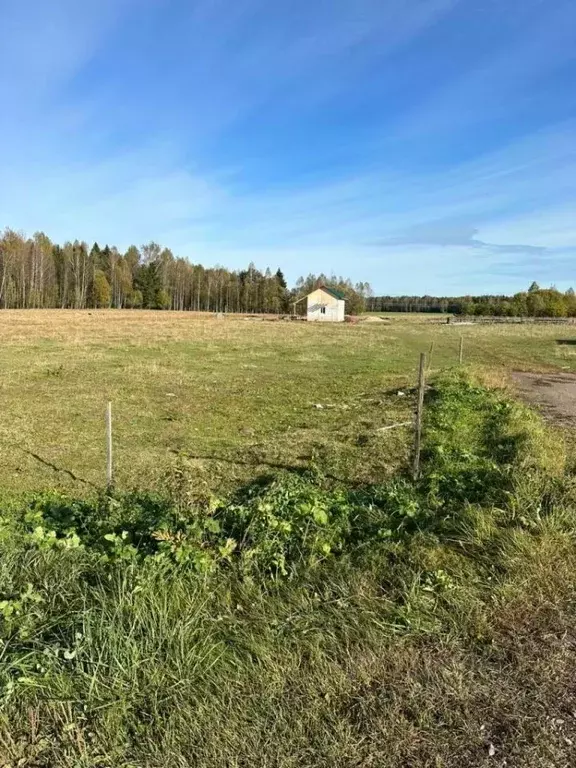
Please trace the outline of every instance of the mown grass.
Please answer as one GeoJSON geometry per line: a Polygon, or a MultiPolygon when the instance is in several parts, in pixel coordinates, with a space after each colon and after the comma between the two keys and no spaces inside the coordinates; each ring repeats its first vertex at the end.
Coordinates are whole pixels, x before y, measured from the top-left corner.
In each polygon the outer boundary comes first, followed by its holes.
{"type": "Polygon", "coordinates": [[[216,499],[207,487],[201,490],[182,465],[160,493],[123,494],[90,502],[46,494],[5,508],[0,530],[1,652],[0,663],[0,751],[5,765],[152,768],[156,766],[484,766],[562,766],[574,763],[576,738],[576,693],[573,686],[576,567],[575,480],[565,466],[563,444],[528,410],[463,374],[439,378],[428,395],[423,476],[416,485],[400,471],[382,484],[336,484],[315,464],[302,473],[282,473],[216,499]]]}
{"type": "Polygon", "coordinates": [[[411,419],[412,401],[396,395],[414,385],[419,352],[432,352],[430,375],[457,364],[460,334],[464,336],[465,362],[504,374],[511,369],[575,369],[574,347],[556,344],[557,337],[576,337],[576,327],[457,327],[410,322],[410,317],[395,318],[391,324],[328,325],[250,320],[171,312],[26,310],[0,312],[2,347],[0,448],[2,452],[2,487],[16,492],[58,487],[84,495],[102,484],[105,471],[104,409],[107,399],[113,400],[116,483],[123,489],[160,482],[179,456],[193,462],[198,476],[215,490],[232,489],[268,471],[305,467],[313,456],[335,480],[359,484],[381,480],[403,465],[407,457],[407,432],[402,430],[379,432],[380,427],[411,419]]]}

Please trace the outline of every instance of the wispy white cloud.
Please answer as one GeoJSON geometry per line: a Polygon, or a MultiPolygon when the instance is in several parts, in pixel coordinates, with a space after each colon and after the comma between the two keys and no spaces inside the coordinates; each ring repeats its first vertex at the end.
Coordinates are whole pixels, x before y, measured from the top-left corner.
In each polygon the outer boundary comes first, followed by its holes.
{"type": "Polygon", "coordinates": [[[160,35],[170,35],[168,50],[154,51],[151,57],[147,38],[134,43],[134,57],[143,69],[122,71],[95,90],[94,98],[103,106],[112,97],[123,119],[129,120],[133,112],[132,91],[142,89],[142,83],[134,81],[144,73],[146,100],[155,108],[150,120],[182,141],[201,147],[211,145],[240,123],[287,107],[297,113],[320,109],[324,103],[338,97],[346,86],[354,88],[370,69],[385,67],[388,58],[412,43],[431,26],[450,13],[463,0],[356,0],[326,0],[310,3],[299,0],[278,0],[274,4],[258,0],[239,0],[233,4],[219,0],[200,0],[181,11],[178,23],[164,28],[164,13],[156,11],[160,35]],[[174,72],[173,78],[159,76],[155,61],[174,72]]]}
{"type": "MultiPolygon", "coordinates": [[[[546,78],[576,59],[576,14],[572,0],[557,0],[546,5],[518,0],[510,0],[499,7],[501,15],[497,22],[507,30],[506,38],[494,49],[484,49],[477,45],[473,26],[464,32],[473,50],[479,49],[473,65],[463,71],[456,70],[448,79],[431,88],[427,96],[395,121],[390,132],[392,136],[427,136],[458,135],[465,128],[495,121],[519,112],[523,113],[529,104],[538,98],[535,86],[546,82],[546,78]]],[[[473,4],[477,14],[486,13],[486,6],[473,4]]]]}
{"type": "MultiPolygon", "coordinates": [[[[3,101],[8,99],[12,109],[34,107],[51,95],[90,60],[100,45],[105,34],[135,0],[87,0],[81,3],[68,0],[49,2],[42,0],[4,0],[0,9],[2,44],[0,48],[0,95],[3,101]]],[[[11,110],[2,116],[10,119],[11,110]]]]}
{"type": "Polygon", "coordinates": [[[382,239],[373,243],[375,247],[395,247],[401,245],[465,246],[473,249],[490,251],[496,253],[526,253],[541,254],[546,250],[546,246],[538,246],[523,244],[499,243],[491,243],[478,239],[479,230],[468,224],[449,219],[447,220],[437,220],[409,227],[404,234],[382,239]]]}

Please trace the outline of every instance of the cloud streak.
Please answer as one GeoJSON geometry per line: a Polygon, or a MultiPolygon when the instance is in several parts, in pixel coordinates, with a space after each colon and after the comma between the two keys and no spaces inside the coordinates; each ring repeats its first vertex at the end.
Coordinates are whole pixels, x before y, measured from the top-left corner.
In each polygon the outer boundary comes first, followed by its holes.
{"type": "Polygon", "coordinates": [[[427,245],[444,247],[455,246],[463,246],[478,250],[486,250],[492,253],[529,253],[540,256],[546,252],[546,247],[523,244],[503,244],[489,243],[477,238],[479,230],[471,225],[454,223],[450,220],[436,220],[409,228],[404,234],[394,237],[384,238],[371,244],[377,247],[394,247],[400,245],[427,245]]]}

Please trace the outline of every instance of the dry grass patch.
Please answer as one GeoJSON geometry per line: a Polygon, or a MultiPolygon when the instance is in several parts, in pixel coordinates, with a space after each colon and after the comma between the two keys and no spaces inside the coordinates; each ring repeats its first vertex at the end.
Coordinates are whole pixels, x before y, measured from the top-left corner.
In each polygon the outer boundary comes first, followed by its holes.
{"type": "Polygon", "coordinates": [[[3,406],[0,446],[4,453],[2,486],[15,491],[55,486],[74,488],[69,472],[98,486],[104,480],[104,408],[108,398],[114,402],[117,482],[122,488],[137,485],[151,477],[160,477],[172,465],[175,454],[183,452],[211,466],[214,488],[233,485],[270,470],[270,465],[303,466],[313,455],[326,457],[326,470],[349,482],[375,481],[404,463],[408,451],[407,432],[377,433],[379,427],[411,418],[412,397],[398,398],[395,393],[413,386],[419,352],[433,349],[430,376],[457,363],[460,333],[464,336],[465,362],[497,372],[492,376],[503,377],[510,368],[550,370],[573,362],[560,356],[557,336],[576,338],[576,329],[526,326],[468,326],[462,329],[444,324],[423,324],[408,316],[395,316],[393,324],[327,325],[292,322],[252,322],[231,316],[219,321],[212,314],[138,311],[25,310],[0,312],[0,332],[3,343],[3,372],[0,382],[3,406]],[[313,404],[336,406],[318,411],[313,404]],[[30,457],[32,451],[46,463],[30,457]]]}

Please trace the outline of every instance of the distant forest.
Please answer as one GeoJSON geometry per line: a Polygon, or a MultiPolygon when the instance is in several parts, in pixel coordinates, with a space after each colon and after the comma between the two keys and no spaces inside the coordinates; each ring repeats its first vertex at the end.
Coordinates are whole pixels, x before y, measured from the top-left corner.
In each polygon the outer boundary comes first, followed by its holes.
{"type": "Polygon", "coordinates": [[[292,311],[292,303],[321,284],[343,291],[347,300],[346,313],[357,314],[365,310],[365,299],[372,294],[368,283],[353,284],[349,279],[321,274],[299,278],[293,288],[289,289],[281,269],[260,271],[252,263],[244,270],[233,271],[219,266],[208,268],[173,254],[170,250],[152,242],[139,248],[133,245],[123,252],[112,246],[89,245],[77,240],[59,245],[52,242],[46,234],[38,232],[31,238],[7,228],[0,236],[0,308],[139,308],[251,313],[287,313],[292,311]]]}
{"type": "Polygon", "coordinates": [[[464,296],[460,297],[406,296],[369,296],[366,301],[366,310],[376,312],[403,312],[448,313],[459,315],[526,317],[576,317],[576,295],[573,288],[561,293],[555,287],[543,289],[534,281],[527,291],[517,293],[512,296],[498,295],[464,296]]]}

